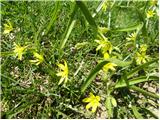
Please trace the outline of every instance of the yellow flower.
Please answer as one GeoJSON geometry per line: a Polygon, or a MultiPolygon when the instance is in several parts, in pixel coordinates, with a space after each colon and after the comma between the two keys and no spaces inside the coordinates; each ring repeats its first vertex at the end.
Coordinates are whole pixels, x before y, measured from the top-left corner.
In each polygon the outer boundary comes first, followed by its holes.
{"type": "Polygon", "coordinates": [[[10,21],[7,21],[8,24],[4,24],[4,30],[3,34],[7,34],[11,32],[13,29],[12,25],[10,21]]]}
{"type": "Polygon", "coordinates": [[[113,67],[118,66],[116,64],[112,63],[107,63],[107,64],[103,66],[103,70],[106,72],[108,72],[109,69],[113,71],[117,70],[113,67]]]}
{"type": "Polygon", "coordinates": [[[155,14],[153,10],[148,10],[146,14],[147,14],[147,18],[150,18],[154,16],[155,14]]]}
{"type": "Polygon", "coordinates": [[[96,51],[100,50],[101,48],[102,52],[103,53],[107,52],[111,53],[112,49],[112,45],[110,41],[106,40],[95,40],[95,42],[97,42],[99,44],[97,48],[96,47],[96,51]]]}
{"type": "Polygon", "coordinates": [[[108,53],[104,53],[103,55],[104,59],[106,59],[110,58],[109,54],[108,53]]]}
{"type": "Polygon", "coordinates": [[[57,64],[57,65],[60,69],[61,71],[56,74],[57,76],[61,76],[61,78],[58,84],[59,86],[64,80],[64,83],[67,83],[68,77],[68,67],[66,61],[64,59],[64,65],[62,64],[57,64]]]}
{"type": "Polygon", "coordinates": [[[142,44],[140,47],[138,52],[136,52],[135,57],[137,65],[139,65],[145,63],[146,63],[149,58],[147,54],[146,56],[147,46],[146,44],[142,44]]]}
{"type": "Polygon", "coordinates": [[[132,33],[128,36],[130,37],[125,38],[130,41],[135,41],[136,40],[136,36],[137,36],[136,32],[132,33]]]}
{"type": "Polygon", "coordinates": [[[140,46],[140,50],[138,51],[142,52],[146,52],[147,50],[147,45],[146,44],[143,44],[140,46]]]}
{"type": "Polygon", "coordinates": [[[135,57],[137,65],[139,65],[147,62],[148,58],[148,57],[145,53],[141,53],[141,54],[138,52],[137,51],[135,57]]]}
{"type": "Polygon", "coordinates": [[[27,47],[28,46],[21,47],[23,46],[18,45],[15,43],[14,42],[14,46],[13,50],[14,48],[13,52],[17,55],[15,56],[18,56],[18,59],[21,60],[22,60],[22,55],[24,54],[25,50],[27,47]]]}
{"type": "Polygon", "coordinates": [[[98,106],[100,106],[99,100],[100,102],[100,96],[94,96],[93,93],[90,93],[89,97],[87,98],[85,98],[81,101],[88,103],[86,106],[86,108],[87,110],[92,107],[92,112],[95,112],[98,106]]]}
{"type": "Polygon", "coordinates": [[[33,56],[37,59],[33,60],[30,60],[30,62],[36,64],[34,65],[38,65],[44,61],[44,60],[43,56],[35,52],[33,52],[33,56]]]}

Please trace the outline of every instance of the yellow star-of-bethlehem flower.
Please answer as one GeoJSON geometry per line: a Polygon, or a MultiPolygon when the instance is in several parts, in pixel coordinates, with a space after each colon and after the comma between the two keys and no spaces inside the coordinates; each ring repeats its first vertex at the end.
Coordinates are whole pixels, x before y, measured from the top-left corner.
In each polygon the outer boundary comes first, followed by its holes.
{"type": "Polygon", "coordinates": [[[33,52],[33,57],[34,55],[35,60],[30,60],[30,62],[36,65],[37,65],[41,64],[44,60],[44,59],[43,55],[38,54],[37,52],[33,52]]]}
{"type": "Polygon", "coordinates": [[[15,42],[14,44],[14,49],[13,47],[14,50],[12,51],[16,54],[14,55],[19,57],[17,58],[20,60],[22,60],[22,55],[24,54],[27,47],[28,46],[23,46],[23,47],[19,45],[18,46],[15,42]]]}
{"type": "Polygon", "coordinates": [[[68,79],[68,74],[69,70],[68,72],[68,66],[66,61],[64,59],[64,64],[57,64],[57,65],[60,69],[60,71],[55,75],[60,76],[61,76],[61,78],[58,84],[59,86],[64,80],[65,85],[67,83],[68,79]]]}
{"type": "Polygon", "coordinates": [[[11,32],[13,29],[12,25],[10,21],[7,21],[7,24],[4,24],[4,30],[3,34],[7,34],[11,32]]]}
{"type": "Polygon", "coordinates": [[[135,57],[135,58],[137,65],[139,65],[145,63],[146,63],[149,58],[147,54],[146,56],[147,46],[146,44],[142,44],[140,47],[138,52],[136,52],[135,57]]]}
{"type": "Polygon", "coordinates": [[[118,66],[116,64],[112,63],[107,63],[107,64],[103,66],[103,70],[106,72],[108,72],[109,69],[113,71],[117,70],[113,67],[118,66]]]}
{"type": "Polygon", "coordinates": [[[86,106],[87,111],[89,108],[92,108],[92,112],[95,112],[98,106],[100,106],[100,101],[99,103],[100,99],[100,96],[94,96],[93,93],[90,93],[89,97],[87,98],[85,98],[81,101],[84,102],[88,103],[86,106]]]}
{"type": "MultiPolygon", "coordinates": [[[[108,72],[109,69],[113,71],[117,70],[113,67],[118,66],[114,63],[109,62],[108,64],[107,62],[107,64],[103,66],[103,70],[106,72],[108,72]]],[[[109,55],[108,53],[104,53],[104,58],[105,60],[111,57],[109,55]]]]}
{"type": "Polygon", "coordinates": [[[135,41],[136,40],[136,36],[137,36],[136,32],[134,32],[130,34],[129,37],[125,38],[129,41],[135,41]]]}
{"type": "Polygon", "coordinates": [[[95,42],[97,42],[99,44],[97,48],[96,47],[96,51],[100,50],[101,48],[102,52],[103,53],[107,52],[111,53],[112,49],[112,45],[110,41],[106,40],[95,40],[95,42]]]}
{"type": "Polygon", "coordinates": [[[146,53],[141,53],[137,52],[136,53],[135,57],[137,65],[139,65],[147,62],[148,58],[148,55],[144,54],[146,53]]]}
{"type": "Polygon", "coordinates": [[[154,16],[155,14],[156,13],[152,10],[148,10],[146,14],[148,19],[149,18],[150,18],[154,16]]]}
{"type": "Polygon", "coordinates": [[[147,45],[146,44],[143,44],[140,46],[140,50],[138,51],[142,52],[146,52],[147,50],[147,45]]]}

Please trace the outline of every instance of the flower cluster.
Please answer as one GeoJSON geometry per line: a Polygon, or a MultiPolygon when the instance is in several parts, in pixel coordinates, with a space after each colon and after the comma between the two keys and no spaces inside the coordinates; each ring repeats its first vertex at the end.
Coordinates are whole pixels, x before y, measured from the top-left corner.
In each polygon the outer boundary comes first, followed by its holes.
{"type": "Polygon", "coordinates": [[[149,58],[147,54],[146,56],[147,46],[146,44],[142,44],[140,47],[139,51],[136,52],[135,57],[137,65],[139,65],[145,63],[146,63],[149,58]]]}

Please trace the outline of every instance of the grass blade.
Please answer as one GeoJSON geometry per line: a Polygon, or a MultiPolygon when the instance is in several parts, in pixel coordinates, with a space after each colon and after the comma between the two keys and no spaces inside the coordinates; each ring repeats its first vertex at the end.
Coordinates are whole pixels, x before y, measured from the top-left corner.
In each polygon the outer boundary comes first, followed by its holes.
{"type": "Polygon", "coordinates": [[[101,70],[104,65],[108,63],[108,61],[104,61],[100,63],[92,70],[87,78],[84,83],[83,83],[81,88],[81,92],[84,93],[87,87],[89,86],[96,76],[96,75],[99,71],[100,70],[101,70]]]}
{"type": "Polygon", "coordinates": [[[138,108],[136,106],[132,106],[131,108],[135,117],[137,118],[135,119],[143,119],[142,115],[138,112],[138,108]]]}
{"type": "Polygon", "coordinates": [[[142,110],[147,112],[149,114],[156,119],[160,118],[151,111],[146,108],[142,108],[142,110]]]}

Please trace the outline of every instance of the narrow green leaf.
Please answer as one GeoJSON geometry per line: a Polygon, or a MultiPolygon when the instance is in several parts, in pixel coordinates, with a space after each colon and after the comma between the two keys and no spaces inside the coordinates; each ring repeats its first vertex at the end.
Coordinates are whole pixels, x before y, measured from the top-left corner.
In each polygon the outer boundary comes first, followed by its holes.
{"type": "Polygon", "coordinates": [[[138,30],[142,28],[143,27],[143,23],[138,23],[140,24],[136,24],[136,25],[125,28],[119,28],[111,30],[111,31],[115,32],[113,31],[124,32],[130,31],[137,30],[138,30]]]}
{"type": "Polygon", "coordinates": [[[60,49],[64,49],[63,48],[67,41],[71,32],[74,27],[74,25],[76,21],[77,20],[74,20],[75,13],[77,10],[77,6],[75,5],[71,15],[71,17],[69,21],[68,25],[64,34],[63,39],[60,46],[60,49]]]}
{"type": "MultiPolygon", "coordinates": [[[[156,76],[150,76],[149,78],[146,76],[140,76],[142,77],[133,78],[135,79],[128,80],[128,84],[131,85],[137,84],[143,82],[155,80],[159,80],[160,79],[156,76]]],[[[127,87],[127,85],[126,81],[122,79],[123,80],[120,80],[116,83],[115,88],[118,88],[127,87]]]]}
{"type": "Polygon", "coordinates": [[[153,97],[151,98],[159,99],[159,95],[158,95],[155,93],[154,93],[147,91],[135,86],[131,86],[128,88],[138,92],[144,94],[142,95],[153,97]]]}
{"type": "Polygon", "coordinates": [[[45,35],[47,35],[54,23],[58,16],[57,13],[58,15],[58,11],[60,6],[60,2],[58,1],[56,1],[56,6],[55,4],[54,10],[51,16],[52,16],[48,25],[45,32],[45,35]]]}
{"type": "Polygon", "coordinates": [[[116,64],[117,66],[124,67],[129,65],[133,62],[131,61],[122,61],[115,58],[110,58],[106,59],[106,60],[116,64]]]}
{"type": "Polygon", "coordinates": [[[93,17],[91,15],[85,4],[81,1],[76,1],[78,7],[80,8],[84,15],[87,20],[91,26],[97,29],[97,26],[95,22],[93,17]]]}
{"type": "Polygon", "coordinates": [[[98,29],[98,26],[97,26],[95,21],[88,9],[85,4],[81,1],[76,1],[78,7],[80,8],[88,22],[92,27],[94,31],[95,34],[93,35],[97,35],[98,32],[98,34],[101,38],[105,40],[106,39],[102,32],[100,32],[102,31],[98,29]]]}
{"type": "Polygon", "coordinates": [[[135,119],[143,119],[142,115],[138,112],[138,108],[136,106],[132,106],[131,108],[135,117],[137,118],[135,119]]]}
{"type": "Polygon", "coordinates": [[[100,63],[90,72],[90,73],[86,80],[85,81],[82,85],[81,87],[81,91],[83,94],[88,86],[89,86],[96,76],[96,75],[99,71],[100,70],[101,70],[104,65],[108,63],[108,61],[104,61],[100,63]]]}
{"type": "Polygon", "coordinates": [[[128,78],[132,77],[135,73],[144,68],[148,66],[153,63],[158,61],[158,59],[154,59],[156,60],[153,60],[144,64],[141,65],[135,68],[129,72],[127,74],[127,78],[128,78]]]}

